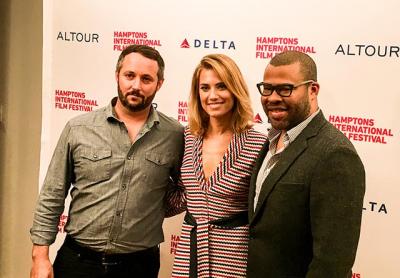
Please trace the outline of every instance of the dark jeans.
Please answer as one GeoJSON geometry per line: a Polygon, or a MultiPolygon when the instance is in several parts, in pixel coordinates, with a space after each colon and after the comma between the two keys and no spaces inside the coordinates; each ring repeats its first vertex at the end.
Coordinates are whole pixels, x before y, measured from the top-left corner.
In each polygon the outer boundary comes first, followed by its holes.
{"type": "Polygon", "coordinates": [[[160,265],[159,250],[157,247],[149,249],[144,252],[140,251],[129,256],[124,255],[123,259],[113,259],[110,261],[102,261],[96,256],[92,256],[85,252],[81,252],[75,248],[72,248],[64,243],[58,252],[53,266],[55,278],[128,278],[132,278],[136,277],[141,278],[157,278],[160,265]]]}

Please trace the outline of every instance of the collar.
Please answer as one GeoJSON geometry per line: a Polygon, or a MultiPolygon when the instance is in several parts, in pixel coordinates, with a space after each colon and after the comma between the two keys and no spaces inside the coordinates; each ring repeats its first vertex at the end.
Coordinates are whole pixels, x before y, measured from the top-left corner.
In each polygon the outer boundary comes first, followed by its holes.
{"type": "MultiPolygon", "coordinates": [[[[115,120],[120,122],[120,121],[117,116],[115,111],[115,107],[118,97],[114,97],[106,107],[105,112],[107,120],[115,120]]],[[[149,129],[153,127],[155,125],[159,124],[160,120],[159,119],[159,115],[158,113],[153,106],[154,105],[151,105],[149,114],[145,124],[149,129]]]]}
{"type": "MultiPolygon", "coordinates": [[[[305,128],[312,120],[321,110],[318,107],[318,110],[312,114],[307,118],[296,126],[287,131],[285,134],[284,142],[292,143],[297,137],[305,128]]],[[[282,131],[274,128],[271,128],[268,132],[267,136],[269,141],[271,142],[277,139],[282,131]]]]}

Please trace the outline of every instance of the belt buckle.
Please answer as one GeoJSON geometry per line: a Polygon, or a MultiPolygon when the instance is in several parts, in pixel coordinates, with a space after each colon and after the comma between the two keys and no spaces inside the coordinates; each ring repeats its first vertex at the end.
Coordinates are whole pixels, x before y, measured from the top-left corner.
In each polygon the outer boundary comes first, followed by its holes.
{"type": "Polygon", "coordinates": [[[119,264],[120,263],[116,261],[112,262],[107,261],[106,256],[106,255],[107,254],[103,253],[101,262],[102,266],[106,267],[111,266],[115,266],[119,264]]]}

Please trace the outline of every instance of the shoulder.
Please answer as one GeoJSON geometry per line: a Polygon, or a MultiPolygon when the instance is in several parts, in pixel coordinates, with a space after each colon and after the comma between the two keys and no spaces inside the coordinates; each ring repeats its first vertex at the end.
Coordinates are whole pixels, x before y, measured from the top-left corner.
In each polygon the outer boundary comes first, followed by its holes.
{"type": "Polygon", "coordinates": [[[177,120],[172,117],[168,116],[165,114],[159,111],[156,111],[157,115],[158,113],[159,121],[159,125],[162,130],[171,132],[183,134],[184,130],[184,128],[177,120]]]}
{"type": "Polygon", "coordinates": [[[71,127],[77,126],[88,125],[95,125],[101,123],[105,121],[107,117],[106,113],[107,107],[103,107],[96,110],[82,114],[81,114],[70,119],[67,124],[71,127]]]}
{"type": "Polygon", "coordinates": [[[267,140],[267,135],[255,130],[256,129],[252,128],[244,132],[246,139],[247,142],[251,142],[255,144],[259,144],[263,145],[267,140]]]}
{"type": "Polygon", "coordinates": [[[319,134],[319,140],[321,140],[325,141],[330,148],[347,148],[350,150],[356,151],[355,150],[354,146],[351,142],[345,135],[330,123],[327,121],[323,126],[319,134]]]}

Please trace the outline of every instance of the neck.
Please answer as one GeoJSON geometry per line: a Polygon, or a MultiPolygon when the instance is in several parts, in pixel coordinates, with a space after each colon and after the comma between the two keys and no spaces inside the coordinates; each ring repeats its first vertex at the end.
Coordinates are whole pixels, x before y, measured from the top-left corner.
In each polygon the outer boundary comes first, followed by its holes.
{"type": "Polygon", "coordinates": [[[209,125],[206,132],[206,136],[211,136],[226,135],[230,134],[229,135],[233,133],[232,126],[231,128],[230,122],[226,121],[219,121],[215,119],[210,119],[209,125]]]}

